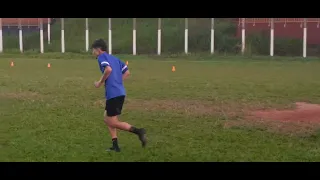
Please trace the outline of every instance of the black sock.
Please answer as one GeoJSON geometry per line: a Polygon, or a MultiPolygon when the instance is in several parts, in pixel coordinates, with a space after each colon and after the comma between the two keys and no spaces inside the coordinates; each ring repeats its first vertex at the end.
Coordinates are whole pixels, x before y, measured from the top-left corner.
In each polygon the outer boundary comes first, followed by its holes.
{"type": "Polygon", "coordinates": [[[139,134],[140,130],[139,132],[139,129],[133,126],[132,125],[129,131],[135,134],[139,134]]]}
{"type": "Polygon", "coordinates": [[[113,147],[117,147],[118,149],[118,142],[117,138],[112,138],[112,141],[113,147]]]}

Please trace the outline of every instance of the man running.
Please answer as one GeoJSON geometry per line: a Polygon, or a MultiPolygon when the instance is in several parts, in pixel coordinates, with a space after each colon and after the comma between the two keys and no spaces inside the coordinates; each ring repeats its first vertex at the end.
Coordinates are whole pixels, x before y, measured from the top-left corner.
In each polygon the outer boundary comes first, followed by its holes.
{"type": "Polygon", "coordinates": [[[93,53],[97,58],[100,70],[102,73],[100,80],[94,83],[95,87],[98,88],[104,84],[105,88],[106,105],[104,115],[104,120],[108,127],[112,140],[112,147],[108,149],[112,151],[121,152],[118,144],[117,129],[127,131],[138,135],[139,139],[142,143],[142,147],[145,147],[147,142],[146,136],[146,132],[144,128],[137,128],[125,122],[119,121],[118,117],[121,113],[125,98],[126,92],[123,84],[123,80],[127,78],[130,73],[127,66],[118,58],[107,53],[107,45],[103,39],[97,39],[92,45],[93,53]]]}

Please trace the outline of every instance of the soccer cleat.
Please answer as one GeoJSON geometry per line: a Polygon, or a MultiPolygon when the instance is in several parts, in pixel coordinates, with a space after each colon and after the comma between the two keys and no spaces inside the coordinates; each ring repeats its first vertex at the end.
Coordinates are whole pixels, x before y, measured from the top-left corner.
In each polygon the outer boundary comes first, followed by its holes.
{"type": "Polygon", "coordinates": [[[107,151],[110,152],[111,151],[120,152],[120,148],[114,147],[110,147],[112,148],[108,148],[107,151]]]}
{"type": "Polygon", "coordinates": [[[138,135],[140,142],[141,140],[142,147],[145,147],[147,143],[146,132],[147,131],[143,128],[142,128],[140,129],[139,130],[138,135]]]}

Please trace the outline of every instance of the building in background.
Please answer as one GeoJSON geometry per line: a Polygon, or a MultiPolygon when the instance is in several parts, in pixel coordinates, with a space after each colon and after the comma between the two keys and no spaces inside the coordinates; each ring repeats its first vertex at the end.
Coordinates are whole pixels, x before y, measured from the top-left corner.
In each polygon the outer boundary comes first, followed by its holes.
{"type": "MultiPolygon", "coordinates": [[[[275,38],[280,37],[303,39],[303,22],[304,18],[274,18],[274,34],[275,38]]],[[[248,35],[255,32],[260,32],[264,31],[269,33],[270,35],[270,23],[271,18],[245,18],[245,23],[246,35],[248,35]]],[[[307,41],[308,45],[319,44],[320,44],[320,28],[319,24],[320,22],[320,18],[307,18],[307,41]]],[[[243,18],[238,18],[236,21],[237,25],[238,23],[237,37],[241,37],[241,19],[243,18]]]]}
{"type": "Polygon", "coordinates": [[[2,23],[3,31],[4,35],[8,34],[11,35],[15,34],[18,35],[18,31],[19,23],[21,23],[21,27],[23,30],[24,34],[27,33],[38,32],[39,30],[40,23],[40,19],[42,19],[44,26],[44,30],[46,31],[47,24],[51,22],[49,21],[55,22],[54,18],[2,18],[2,23]]]}

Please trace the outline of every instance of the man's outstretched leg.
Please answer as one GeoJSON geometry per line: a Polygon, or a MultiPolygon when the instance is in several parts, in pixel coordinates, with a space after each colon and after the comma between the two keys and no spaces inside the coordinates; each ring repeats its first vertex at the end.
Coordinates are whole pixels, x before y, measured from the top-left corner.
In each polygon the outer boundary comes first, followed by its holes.
{"type": "Polygon", "coordinates": [[[140,142],[141,140],[142,147],[145,147],[147,142],[146,134],[146,130],[143,128],[137,128],[125,122],[123,122],[119,121],[117,116],[110,116],[112,117],[107,117],[105,120],[109,127],[111,127],[122,130],[130,132],[135,134],[138,135],[140,142]]]}
{"type": "MultiPolygon", "coordinates": [[[[118,120],[118,116],[121,115],[123,104],[124,104],[125,96],[117,96],[119,97],[112,98],[106,101],[106,109],[105,107],[106,113],[104,121],[108,125],[111,136],[115,138],[117,137],[115,128],[116,129],[118,129],[134,133],[134,134],[138,135],[139,139],[141,142],[143,147],[145,147],[147,142],[145,129],[141,128],[137,128],[125,122],[121,122],[118,120]]],[[[118,144],[118,140],[114,138],[113,144],[119,147],[118,144]]],[[[119,150],[120,152],[120,147],[119,150]]]]}

